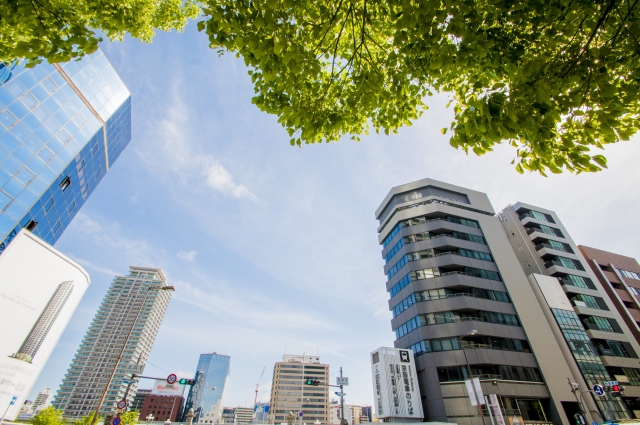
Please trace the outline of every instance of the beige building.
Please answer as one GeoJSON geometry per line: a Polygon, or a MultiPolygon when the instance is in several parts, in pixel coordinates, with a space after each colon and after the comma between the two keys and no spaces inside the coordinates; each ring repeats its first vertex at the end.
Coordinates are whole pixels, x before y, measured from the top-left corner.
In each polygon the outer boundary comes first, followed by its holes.
{"type": "MultiPolygon", "coordinates": [[[[629,384],[624,392],[625,397],[613,397],[611,393],[596,397],[590,390],[595,385],[616,380],[616,375],[624,367],[626,372],[622,375],[640,374],[638,367],[638,355],[640,348],[633,332],[636,328],[636,322],[622,316],[625,312],[617,309],[614,300],[607,291],[602,280],[594,272],[601,270],[586,260],[555,212],[539,207],[519,202],[502,210],[499,217],[521,267],[527,276],[546,318],[547,323],[554,333],[565,362],[570,366],[572,381],[579,385],[588,422],[639,416],[636,412],[640,387],[629,384]]],[[[546,353],[534,345],[533,347],[539,361],[543,361],[546,353]]],[[[568,385],[559,382],[556,389],[549,381],[549,388],[552,392],[568,385]]],[[[566,414],[570,416],[571,406],[565,406],[566,414]]],[[[545,326],[540,320],[536,327],[545,326]]],[[[529,335],[534,328],[526,328],[529,335]]],[[[548,340],[542,347],[550,346],[548,340]]],[[[598,255],[592,249],[591,254],[598,255]]]]}
{"type": "MultiPolygon", "coordinates": [[[[351,416],[353,419],[353,425],[361,424],[362,420],[361,421],[362,413],[362,406],[354,405],[346,405],[346,406],[350,411],[351,412],[351,416]]],[[[368,422],[368,417],[367,420],[368,422]]]]}
{"type": "Polygon", "coordinates": [[[329,419],[329,365],[320,364],[320,356],[284,355],[282,362],[278,362],[274,366],[271,395],[271,403],[268,424],[275,424],[286,423],[286,418],[290,411],[296,416],[296,423],[314,424],[317,420],[323,425],[329,425],[329,419]],[[306,379],[319,380],[319,386],[309,386],[305,384],[306,379]],[[301,420],[299,416],[300,411],[303,415],[301,420]]]}

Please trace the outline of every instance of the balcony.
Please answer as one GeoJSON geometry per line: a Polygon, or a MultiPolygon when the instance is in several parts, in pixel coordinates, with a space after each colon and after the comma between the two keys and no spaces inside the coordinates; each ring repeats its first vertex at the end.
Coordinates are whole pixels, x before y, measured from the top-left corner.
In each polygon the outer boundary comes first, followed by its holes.
{"type": "Polygon", "coordinates": [[[602,362],[605,367],[617,367],[632,368],[636,369],[640,366],[640,362],[638,358],[622,357],[610,355],[606,355],[606,353],[614,354],[612,350],[600,350],[602,354],[600,358],[602,362]]]}
{"type": "Polygon", "coordinates": [[[618,333],[606,331],[604,331],[597,329],[586,329],[587,336],[591,339],[596,339],[613,340],[617,341],[628,342],[628,338],[622,333],[618,333]]]}
{"type": "Polygon", "coordinates": [[[567,263],[567,264],[561,262],[556,260],[550,260],[545,263],[545,267],[548,269],[555,266],[560,267],[571,270],[576,270],[585,271],[584,267],[583,267],[579,261],[574,261],[573,266],[575,267],[573,267],[567,263]]]}

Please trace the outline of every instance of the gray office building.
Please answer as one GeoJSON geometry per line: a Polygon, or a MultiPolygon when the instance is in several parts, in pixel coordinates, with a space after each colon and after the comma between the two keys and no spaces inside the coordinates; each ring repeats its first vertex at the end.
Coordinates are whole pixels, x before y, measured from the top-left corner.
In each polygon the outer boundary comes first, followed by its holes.
{"type": "MultiPolygon", "coordinates": [[[[627,375],[640,375],[638,356],[640,347],[629,325],[635,326],[635,322],[625,320],[585,258],[572,239],[555,212],[519,202],[504,209],[499,216],[511,245],[544,313],[546,324],[556,336],[553,344],[559,347],[566,363],[570,366],[571,380],[578,384],[583,401],[583,408],[590,422],[633,417],[640,391],[640,386],[625,384],[624,397],[613,397],[611,391],[602,396],[596,396],[590,391],[595,384],[620,380],[627,375]],[[626,373],[620,373],[623,367],[626,373]]],[[[570,414],[573,406],[565,406],[566,413],[570,414]]],[[[541,357],[537,349],[536,356],[541,357]]]]}
{"type": "MultiPolygon", "coordinates": [[[[480,378],[483,394],[498,394],[504,415],[510,417],[519,416],[527,423],[539,422],[569,423],[560,403],[574,398],[566,381],[566,365],[558,348],[551,346],[536,358],[532,352],[536,345],[544,348],[553,335],[548,327],[537,327],[536,321],[543,317],[541,307],[531,302],[535,296],[486,194],[430,179],[425,179],[392,188],[376,212],[380,224],[378,229],[389,295],[389,308],[392,312],[392,329],[396,332],[395,348],[409,348],[414,351],[423,406],[426,421],[450,422],[479,425],[483,423],[479,410],[471,405],[463,381],[468,378],[465,353],[473,376],[480,378]],[[562,381],[566,383],[561,394],[552,394],[545,383],[551,380],[562,381]]],[[[485,422],[490,423],[485,411],[485,422]]]]}

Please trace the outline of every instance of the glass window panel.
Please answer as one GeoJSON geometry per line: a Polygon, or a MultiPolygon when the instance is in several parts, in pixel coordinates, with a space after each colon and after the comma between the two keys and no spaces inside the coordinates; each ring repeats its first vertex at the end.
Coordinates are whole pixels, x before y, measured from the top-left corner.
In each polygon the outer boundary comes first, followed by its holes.
{"type": "Polygon", "coordinates": [[[14,157],[10,155],[1,163],[0,164],[0,168],[7,172],[8,174],[13,175],[20,169],[22,165],[21,162],[14,157]]]}
{"type": "Polygon", "coordinates": [[[6,110],[1,113],[0,114],[0,122],[3,126],[7,128],[7,129],[14,125],[17,121],[17,119],[10,111],[6,110]]]}
{"type": "Polygon", "coordinates": [[[23,184],[26,186],[29,182],[33,179],[34,175],[32,172],[25,168],[23,168],[23,169],[19,171],[17,175],[15,176],[17,180],[18,180],[23,184]]]}
{"type": "Polygon", "coordinates": [[[38,104],[38,103],[37,99],[30,93],[28,93],[23,96],[20,99],[26,108],[31,109],[35,108],[38,104]]]}
{"type": "Polygon", "coordinates": [[[58,87],[51,78],[46,78],[46,79],[41,82],[43,83],[41,83],[45,90],[50,93],[54,93],[56,91],[58,87]]]}
{"type": "Polygon", "coordinates": [[[14,202],[9,205],[4,212],[6,215],[16,220],[18,220],[22,218],[26,212],[27,211],[27,207],[21,203],[14,200],[14,202]]]}
{"type": "Polygon", "coordinates": [[[453,349],[452,345],[451,340],[447,339],[443,339],[442,341],[441,339],[442,346],[442,350],[444,351],[448,351],[453,349]]]}
{"type": "Polygon", "coordinates": [[[11,202],[11,198],[5,194],[1,192],[0,193],[0,211],[5,209],[6,206],[11,202]]]}
{"type": "Polygon", "coordinates": [[[0,146],[2,146],[6,151],[11,152],[21,143],[10,133],[6,133],[1,137],[0,138],[0,146]]]}

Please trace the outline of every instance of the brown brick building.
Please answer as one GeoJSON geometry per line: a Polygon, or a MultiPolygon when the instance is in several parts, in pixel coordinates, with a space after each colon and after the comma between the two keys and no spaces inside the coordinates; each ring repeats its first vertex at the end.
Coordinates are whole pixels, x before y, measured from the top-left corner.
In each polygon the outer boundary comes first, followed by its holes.
{"type": "Polygon", "coordinates": [[[173,422],[177,421],[183,408],[184,398],[180,396],[159,395],[153,394],[148,394],[145,399],[140,412],[140,421],[146,421],[147,416],[151,414],[153,415],[155,421],[165,421],[169,419],[173,422]]]}

